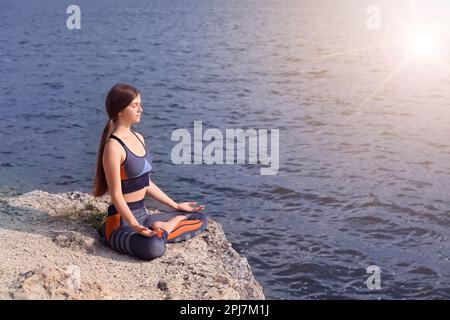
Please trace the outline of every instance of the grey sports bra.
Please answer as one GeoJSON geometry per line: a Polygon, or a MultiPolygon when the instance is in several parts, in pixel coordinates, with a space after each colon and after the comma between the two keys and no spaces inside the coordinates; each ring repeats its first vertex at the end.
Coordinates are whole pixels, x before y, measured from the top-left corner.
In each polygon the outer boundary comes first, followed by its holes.
{"type": "Polygon", "coordinates": [[[134,154],[126,145],[123,141],[114,135],[111,134],[110,137],[116,140],[124,147],[126,154],[125,160],[123,162],[120,167],[121,184],[122,188],[122,193],[125,194],[133,192],[141,189],[150,185],[150,174],[149,174],[152,169],[152,159],[151,155],[147,151],[144,144],[134,132],[132,132],[141,143],[145,150],[145,155],[141,157],[134,154]]]}

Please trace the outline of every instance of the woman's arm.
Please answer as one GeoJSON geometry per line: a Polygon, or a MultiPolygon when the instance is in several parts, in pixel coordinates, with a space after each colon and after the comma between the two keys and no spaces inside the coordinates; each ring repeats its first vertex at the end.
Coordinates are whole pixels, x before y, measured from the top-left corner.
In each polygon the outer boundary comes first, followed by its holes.
{"type": "Polygon", "coordinates": [[[197,205],[197,202],[186,202],[178,203],[174,201],[161,190],[155,183],[151,181],[149,186],[147,188],[145,192],[155,199],[177,211],[190,212],[196,212],[205,209],[205,205],[197,205]]]}
{"type": "Polygon", "coordinates": [[[175,210],[178,210],[178,203],[173,200],[167,195],[152,181],[150,181],[150,185],[147,187],[146,192],[147,194],[156,200],[166,205],[175,210]]]}
{"type": "MultiPolygon", "coordinates": [[[[197,202],[186,202],[178,203],[174,201],[168,196],[154,183],[151,180],[149,185],[146,190],[146,194],[150,196],[173,209],[179,211],[190,212],[194,212],[202,210],[206,207],[204,206],[197,206],[197,202]]],[[[136,133],[143,142],[145,147],[145,143],[144,138],[141,134],[136,132],[136,133]]]]}

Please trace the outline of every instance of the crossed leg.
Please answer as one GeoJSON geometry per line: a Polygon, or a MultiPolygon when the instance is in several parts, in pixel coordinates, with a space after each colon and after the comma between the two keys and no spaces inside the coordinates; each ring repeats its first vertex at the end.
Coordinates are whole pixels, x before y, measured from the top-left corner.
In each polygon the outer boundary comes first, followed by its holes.
{"type": "Polygon", "coordinates": [[[204,213],[196,212],[183,214],[177,211],[149,215],[143,220],[143,225],[154,230],[161,229],[168,231],[167,242],[172,243],[187,240],[203,232],[207,226],[207,217],[204,213]]]}

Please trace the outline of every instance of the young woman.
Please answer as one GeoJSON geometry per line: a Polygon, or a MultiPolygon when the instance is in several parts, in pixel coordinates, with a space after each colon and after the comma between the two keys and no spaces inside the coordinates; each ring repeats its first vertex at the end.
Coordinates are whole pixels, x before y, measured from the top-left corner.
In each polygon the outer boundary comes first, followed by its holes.
{"type": "Polygon", "coordinates": [[[108,190],[111,197],[112,203],[108,208],[108,212],[104,228],[104,235],[109,246],[115,250],[147,260],[159,257],[164,254],[166,242],[176,242],[188,239],[204,231],[207,224],[207,219],[206,215],[197,211],[203,210],[205,206],[195,206],[197,202],[189,202],[177,203],[164,193],[150,178],[149,174],[152,169],[152,161],[151,156],[147,149],[142,135],[131,130],[132,125],[139,122],[143,111],[141,104],[141,98],[137,89],[129,85],[123,84],[117,84],[110,89],[106,99],[106,109],[109,119],[104,129],[97,157],[93,196],[103,196],[108,190]],[[144,198],[146,194],[175,210],[167,213],[148,215],[144,207],[144,198]],[[179,214],[180,210],[189,214],[179,214]]]}

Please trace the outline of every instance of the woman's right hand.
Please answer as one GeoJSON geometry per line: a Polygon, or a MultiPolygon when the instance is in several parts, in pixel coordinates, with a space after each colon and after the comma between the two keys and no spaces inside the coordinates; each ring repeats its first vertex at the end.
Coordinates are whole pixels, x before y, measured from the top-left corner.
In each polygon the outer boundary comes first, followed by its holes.
{"type": "Polygon", "coordinates": [[[133,227],[133,229],[138,233],[146,237],[150,237],[156,234],[156,232],[151,230],[144,226],[140,225],[133,227]]]}

